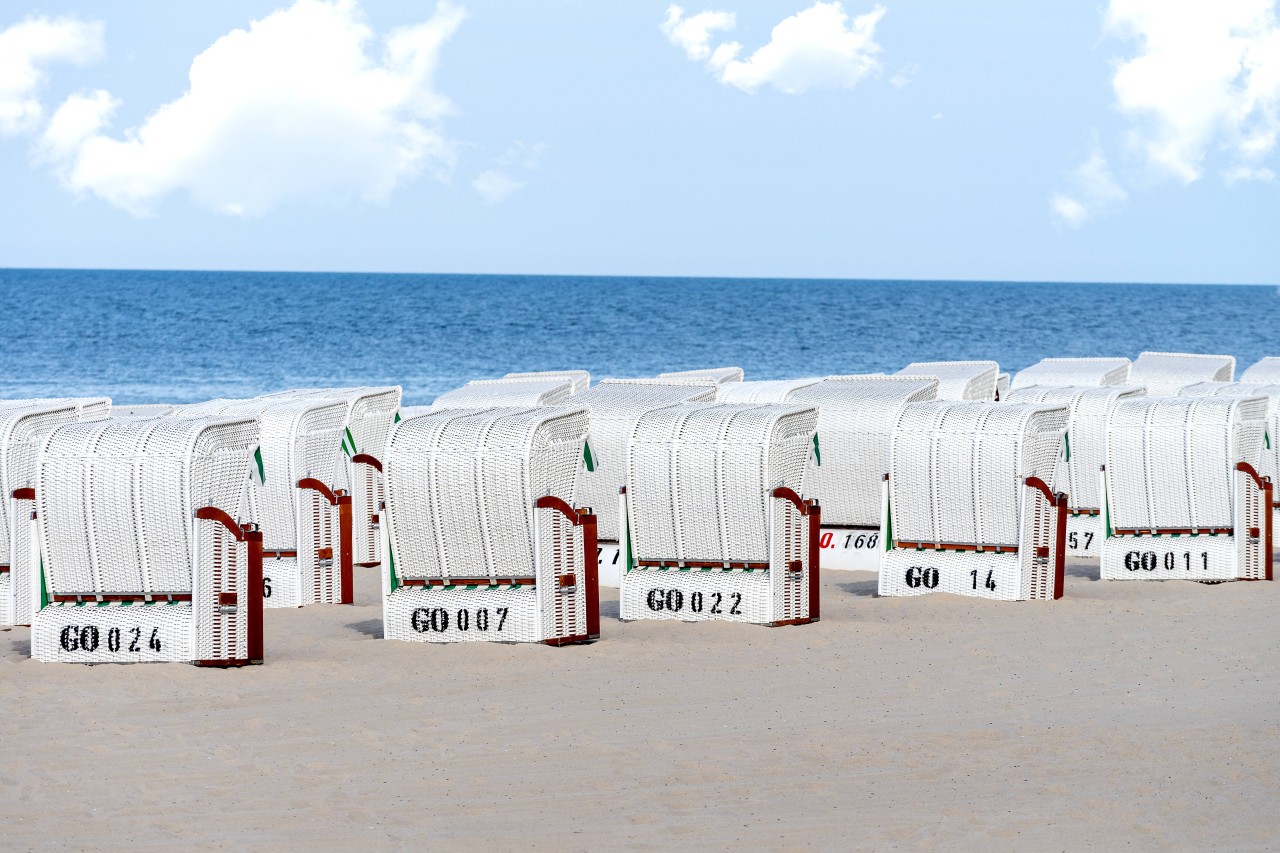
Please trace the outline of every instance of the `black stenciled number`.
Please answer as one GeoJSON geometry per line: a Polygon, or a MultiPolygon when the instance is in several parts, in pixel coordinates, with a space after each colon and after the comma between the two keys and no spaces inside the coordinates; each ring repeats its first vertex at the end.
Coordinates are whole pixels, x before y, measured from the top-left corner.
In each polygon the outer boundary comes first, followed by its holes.
{"type": "Polygon", "coordinates": [[[470,614],[464,607],[463,609],[459,609],[456,615],[458,628],[461,631],[468,631],[470,626],[470,614]]]}
{"type": "Polygon", "coordinates": [[[722,600],[722,594],[718,592],[714,592],[712,595],[714,599],[709,611],[712,614],[720,614],[723,612],[720,607],[722,600]]]}
{"type": "Polygon", "coordinates": [[[1087,532],[1084,534],[1085,538],[1085,542],[1084,547],[1086,550],[1090,548],[1092,540],[1095,534],[1091,532],[1087,532]]]}
{"type": "Polygon", "coordinates": [[[1209,569],[1208,553],[1207,552],[1202,552],[1203,569],[1207,572],[1209,569]]]}
{"type": "Polygon", "coordinates": [[[121,645],[121,630],[119,627],[109,628],[107,638],[108,650],[113,653],[119,652],[121,645]]]}
{"type": "Polygon", "coordinates": [[[89,625],[81,628],[79,638],[81,648],[87,652],[94,652],[98,648],[100,640],[99,629],[95,626],[89,625]]]}
{"type": "Polygon", "coordinates": [[[989,570],[985,583],[986,588],[991,591],[995,591],[996,585],[994,578],[994,570],[989,570]]]}
{"type": "Polygon", "coordinates": [[[131,642],[128,651],[132,653],[139,652],[141,649],[139,645],[141,634],[141,627],[135,627],[130,629],[132,636],[131,642]]]}
{"type": "Polygon", "coordinates": [[[1076,531],[1070,531],[1067,536],[1068,544],[1070,548],[1074,550],[1079,547],[1077,534],[1076,531]]]}
{"type": "Polygon", "coordinates": [[[73,652],[78,650],[79,646],[79,626],[69,625],[63,628],[60,634],[60,644],[63,649],[68,652],[73,652]]]}
{"type": "Polygon", "coordinates": [[[153,629],[148,645],[151,650],[155,652],[161,652],[161,644],[158,627],[153,629]]]}
{"type": "Polygon", "coordinates": [[[1166,552],[1163,559],[1164,567],[1165,571],[1173,571],[1176,566],[1176,556],[1171,552],[1166,552]]]}
{"type": "Polygon", "coordinates": [[[489,612],[487,608],[479,608],[476,613],[476,628],[480,631],[487,631],[489,627],[489,612]]]}
{"type": "Polygon", "coordinates": [[[693,591],[690,596],[690,607],[692,612],[701,613],[703,609],[703,593],[699,591],[693,591]]]}
{"type": "Polygon", "coordinates": [[[271,597],[272,593],[271,578],[264,576],[263,579],[263,595],[264,599],[271,597]]]}
{"type": "Polygon", "coordinates": [[[736,592],[731,594],[733,599],[733,603],[729,611],[729,615],[741,615],[741,611],[738,609],[742,599],[742,594],[736,592]]]}
{"type": "Polygon", "coordinates": [[[496,630],[498,631],[502,631],[508,614],[508,608],[503,607],[501,608],[496,608],[499,618],[499,623],[496,630]]]}

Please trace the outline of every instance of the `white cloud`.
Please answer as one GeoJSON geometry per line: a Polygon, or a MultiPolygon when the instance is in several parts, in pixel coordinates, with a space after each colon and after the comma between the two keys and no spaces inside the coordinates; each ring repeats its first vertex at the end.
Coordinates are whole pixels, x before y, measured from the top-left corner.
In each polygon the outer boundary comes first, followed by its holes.
{"type": "Polygon", "coordinates": [[[683,49],[690,60],[704,62],[708,70],[721,82],[752,94],[767,84],[787,94],[798,94],[816,88],[852,88],[861,80],[882,70],[878,55],[883,48],[874,40],[874,29],[887,10],[878,4],[872,11],[850,19],[841,2],[820,2],[785,19],[773,28],[770,42],[742,59],[744,47],[737,42],[724,42],[712,48],[711,38],[713,31],[733,29],[736,17],[729,12],[703,12],[687,17],[683,8],[671,5],[660,28],[672,44],[683,49]]]}
{"type": "Polygon", "coordinates": [[[171,192],[186,191],[197,203],[228,215],[259,216],[287,202],[380,201],[425,171],[445,180],[456,161],[455,145],[440,132],[438,122],[453,111],[452,103],[432,86],[441,47],[460,26],[465,11],[442,1],[428,21],[395,29],[378,43],[355,0],[301,0],[220,38],[192,61],[187,91],[120,136],[104,132],[118,103],[105,90],[69,98],[52,117],[38,150],[70,191],[87,191],[137,215],[148,215],[171,192]]]}
{"type": "Polygon", "coordinates": [[[504,167],[516,165],[528,170],[538,169],[547,147],[545,143],[526,144],[525,142],[517,140],[502,156],[495,158],[495,163],[504,167]]]}
{"type": "Polygon", "coordinates": [[[12,135],[36,130],[45,114],[37,94],[45,82],[44,66],[59,62],[82,64],[99,58],[103,51],[103,23],[87,22],[71,18],[33,17],[0,31],[0,135],[12,135]]]}
{"type": "Polygon", "coordinates": [[[1050,208],[1054,218],[1061,225],[1072,228],[1077,228],[1099,216],[1112,210],[1127,199],[1127,193],[1116,180],[1112,173],[1107,158],[1095,139],[1090,155],[1072,171],[1069,181],[1072,186],[1071,194],[1055,193],[1050,200],[1050,208]]]}
{"type": "Polygon", "coordinates": [[[1106,31],[1138,41],[1137,54],[1118,63],[1112,82],[1118,109],[1135,121],[1132,140],[1149,164],[1187,184],[1201,178],[1209,155],[1221,151],[1227,157],[1224,172],[1228,180],[1271,179],[1273,172],[1259,164],[1274,152],[1280,131],[1280,37],[1275,0],[1111,0],[1106,16],[1106,31]]]}
{"type": "Polygon", "coordinates": [[[524,183],[516,180],[503,171],[491,169],[482,173],[472,181],[472,187],[490,204],[497,204],[503,201],[513,193],[525,185],[524,183]]]}

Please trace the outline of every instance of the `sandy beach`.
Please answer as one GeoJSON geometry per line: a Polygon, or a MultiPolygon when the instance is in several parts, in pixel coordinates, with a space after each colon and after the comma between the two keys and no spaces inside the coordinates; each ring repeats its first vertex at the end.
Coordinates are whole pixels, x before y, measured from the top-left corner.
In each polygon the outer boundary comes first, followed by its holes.
{"type": "Polygon", "coordinates": [[[826,572],[822,623],[802,628],[617,621],[616,591],[604,590],[603,640],[591,646],[560,648],[483,644],[432,646],[383,641],[375,570],[358,569],[356,605],[266,611],[267,665],[223,672],[175,664],[80,666],[31,662],[27,628],[0,633],[0,740],[4,745],[0,809],[4,848],[220,847],[341,849],[377,847],[582,850],[752,847],[778,849],[1268,849],[1280,838],[1280,681],[1275,661],[1280,583],[1127,583],[1096,581],[1096,569],[1072,569],[1065,598],[1055,603],[1001,603],[955,597],[875,598],[874,574],[826,572]]]}

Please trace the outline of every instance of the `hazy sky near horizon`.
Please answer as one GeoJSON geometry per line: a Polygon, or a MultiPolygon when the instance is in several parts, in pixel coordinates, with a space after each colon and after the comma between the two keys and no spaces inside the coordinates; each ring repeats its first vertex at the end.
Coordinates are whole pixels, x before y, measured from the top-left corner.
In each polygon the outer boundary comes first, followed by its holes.
{"type": "Polygon", "coordinates": [[[402,0],[224,0],[214,3],[24,0],[0,10],[0,266],[1280,283],[1280,153],[1280,33],[1276,0],[1132,0],[944,3],[915,0],[687,0],[683,3],[588,0],[409,2],[402,0]]]}

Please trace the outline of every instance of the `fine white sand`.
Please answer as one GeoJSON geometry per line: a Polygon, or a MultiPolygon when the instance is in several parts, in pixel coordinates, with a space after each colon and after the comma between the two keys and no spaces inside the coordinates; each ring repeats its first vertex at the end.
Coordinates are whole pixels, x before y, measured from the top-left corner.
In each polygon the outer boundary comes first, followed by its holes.
{"type": "Polygon", "coordinates": [[[27,628],[0,634],[0,847],[238,847],[600,850],[673,848],[1138,849],[1268,848],[1280,843],[1280,583],[1100,582],[1095,570],[1073,569],[1060,602],[992,602],[940,595],[909,599],[876,599],[870,573],[827,573],[821,624],[793,628],[617,621],[616,591],[605,591],[603,639],[592,646],[421,645],[382,641],[375,570],[357,570],[357,605],[266,612],[267,665],[223,672],[175,664],[89,667],[31,662],[27,628]]]}

